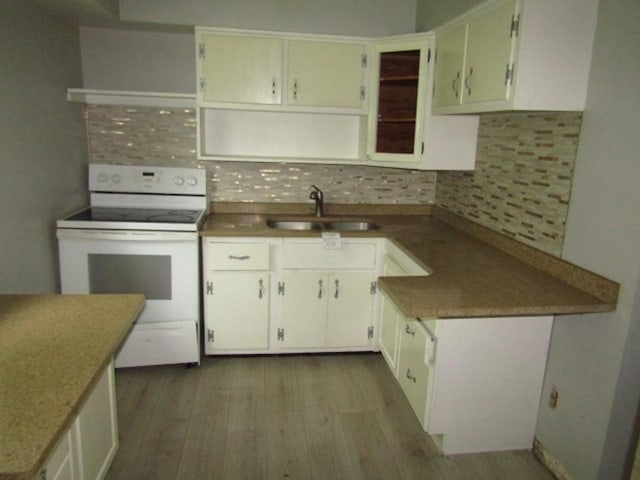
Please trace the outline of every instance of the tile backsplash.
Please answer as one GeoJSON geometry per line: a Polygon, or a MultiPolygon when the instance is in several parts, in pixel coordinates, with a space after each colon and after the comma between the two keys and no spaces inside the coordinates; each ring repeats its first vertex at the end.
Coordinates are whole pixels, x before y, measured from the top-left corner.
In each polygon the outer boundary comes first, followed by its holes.
{"type": "Polygon", "coordinates": [[[472,172],[439,172],[437,184],[436,204],[452,212],[527,244],[557,256],[561,253],[582,115],[578,112],[555,112],[551,113],[514,113],[484,114],[481,118],[478,137],[476,170],[472,172]]]}
{"type": "Polygon", "coordinates": [[[480,122],[476,168],[474,172],[438,172],[426,172],[351,165],[323,165],[319,164],[199,161],[196,155],[196,109],[99,105],[87,105],[86,113],[91,162],[200,166],[207,170],[209,201],[284,202],[307,202],[311,184],[316,184],[325,191],[327,202],[334,203],[410,204],[436,204],[449,211],[549,253],[559,255],[561,251],[582,114],[577,112],[483,114],[480,122]]]}
{"type": "Polygon", "coordinates": [[[325,193],[326,201],[332,203],[415,204],[431,204],[435,198],[436,173],[349,165],[327,165],[296,163],[281,163],[198,161],[196,153],[196,114],[194,109],[93,105],[87,105],[86,113],[91,163],[123,163],[177,166],[201,166],[207,170],[209,201],[286,202],[307,202],[311,184],[317,184],[325,193]]]}

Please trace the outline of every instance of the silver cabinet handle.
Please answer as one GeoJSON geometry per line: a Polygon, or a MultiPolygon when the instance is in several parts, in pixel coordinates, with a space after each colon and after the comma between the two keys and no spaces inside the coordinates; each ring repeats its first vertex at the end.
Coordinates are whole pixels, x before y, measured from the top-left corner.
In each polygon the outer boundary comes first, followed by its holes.
{"type": "Polygon", "coordinates": [[[457,86],[458,81],[459,83],[460,77],[460,71],[458,71],[456,77],[453,79],[452,84],[452,89],[454,92],[455,98],[458,98],[459,94],[459,92],[457,86]]]}
{"type": "Polygon", "coordinates": [[[233,255],[229,255],[228,258],[230,260],[241,260],[239,261],[249,260],[250,258],[250,256],[249,255],[237,256],[233,255]]]}
{"type": "Polygon", "coordinates": [[[411,380],[415,383],[417,382],[417,380],[415,376],[411,374],[409,367],[407,370],[406,377],[411,380]]]}
{"type": "Polygon", "coordinates": [[[271,84],[272,94],[274,97],[277,95],[277,84],[276,77],[273,77],[272,80],[271,84]]]}
{"type": "Polygon", "coordinates": [[[293,99],[296,100],[298,96],[298,82],[297,78],[294,79],[293,88],[293,99]]]}
{"type": "Polygon", "coordinates": [[[339,298],[339,281],[337,278],[335,281],[335,289],[334,298],[337,299],[339,298]]]}
{"type": "Polygon", "coordinates": [[[415,331],[412,331],[409,326],[408,323],[405,328],[405,332],[410,335],[415,336],[415,331]]]}
{"type": "Polygon", "coordinates": [[[263,298],[264,294],[264,283],[263,279],[259,279],[258,284],[259,285],[258,292],[258,298],[261,299],[263,298]]]}
{"type": "Polygon", "coordinates": [[[470,80],[473,73],[473,68],[470,68],[469,74],[466,76],[465,81],[464,83],[467,90],[467,95],[471,96],[471,88],[469,84],[469,80],[470,80]]]}
{"type": "Polygon", "coordinates": [[[320,280],[318,282],[318,298],[321,299],[323,295],[323,282],[324,281],[320,280]]]}

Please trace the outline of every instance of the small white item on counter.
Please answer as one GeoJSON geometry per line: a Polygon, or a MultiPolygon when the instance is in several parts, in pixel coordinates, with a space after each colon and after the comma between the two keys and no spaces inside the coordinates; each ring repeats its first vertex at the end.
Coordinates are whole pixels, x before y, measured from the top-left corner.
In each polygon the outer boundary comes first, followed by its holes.
{"type": "Polygon", "coordinates": [[[323,248],[326,250],[341,250],[341,237],[339,232],[322,232],[323,248]]]}

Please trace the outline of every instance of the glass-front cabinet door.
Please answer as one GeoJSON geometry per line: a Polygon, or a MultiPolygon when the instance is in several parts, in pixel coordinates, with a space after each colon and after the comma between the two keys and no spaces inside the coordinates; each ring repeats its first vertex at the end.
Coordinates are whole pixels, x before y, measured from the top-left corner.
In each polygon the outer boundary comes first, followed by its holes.
{"type": "Polygon", "coordinates": [[[388,162],[405,162],[413,160],[418,161],[423,148],[422,141],[425,111],[426,79],[428,64],[428,47],[426,38],[418,38],[392,42],[375,44],[372,49],[372,69],[374,73],[371,86],[371,99],[367,153],[370,159],[388,162]]]}

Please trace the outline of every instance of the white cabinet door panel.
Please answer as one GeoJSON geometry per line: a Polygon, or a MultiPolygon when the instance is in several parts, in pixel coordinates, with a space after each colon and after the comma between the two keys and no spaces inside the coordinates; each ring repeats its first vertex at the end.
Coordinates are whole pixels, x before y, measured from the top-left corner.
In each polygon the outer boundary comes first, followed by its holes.
{"type": "Polygon", "coordinates": [[[261,349],[268,348],[269,342],[269,274],[265,272],[254,273],[236,272],[210,272],[206,280],[211,283],[211,293],[206,295],[206,329],[205,336],[208,354],[218,350],[249,349],[261,349]],[[209,330],[213,330],[213,335],[209,336],[209,330]]]}
{"type": "Polygon", "coordinates": [[[281,104],[282,40],[268,37],[204,34],[201,39],[206,55],[201,61],[201,78],[205,83],[200,89],[203,101],[212,102],[255,104],[281,104]]]}
{"type": "Polygon", "coordinates": [[[342,273],[329,275],[330,296],[328,300],[327,335],[327,347],[367,346],[371,344],[368,329],[372,324],[373,304],[373,296],[371,290],[371,283],[375,280],[375,276],[367,273],[342,273]]]}
{"type": "Polygon", "coordinates": [[[330,293],[328,283],[327,275],[323,273],[305,272],[287,272],[282,275],[282,281],[284,285],[284,293],[282,297],[282,310],[281,325],[284,330],[284,337],[281,344],[285,348],[320,347],[326,345],[327,325],[326,319],[327,311],[327,297],[330,293]]]}
{"type": "Polygon", "coordinates": [[[289,40],[288,45],[288,76],[287,101],[289,105],[328,107],[362,108],[363,102],[360,92],[363,82],[364,69],[362,63],[362,57],[366,51],[366,45],[320,41],[302,40],[289,40]]]}

